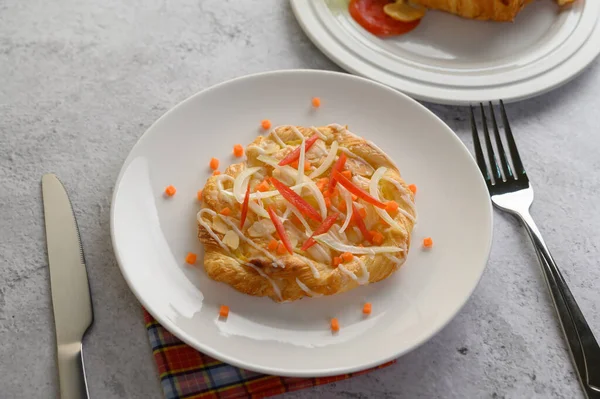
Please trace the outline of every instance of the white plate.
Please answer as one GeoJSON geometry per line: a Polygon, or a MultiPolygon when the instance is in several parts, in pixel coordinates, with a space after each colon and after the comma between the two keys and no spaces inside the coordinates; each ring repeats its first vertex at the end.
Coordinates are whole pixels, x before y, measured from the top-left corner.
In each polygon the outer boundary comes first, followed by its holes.
{"type": "Polygon", "coordinates": [[[483,272],[491,245],[492,214],[488,194],[477,167],[466,148],[447,126],[424,107],[402,94],[377,83],[350,75],[323,71],[280,71],[239,78],[202,91],[178,105],[162,117],[143,135],[126,160],[115,187],[111,213],[111,224],[113,244],[123,275],[139,300],[162,325],[193,347],[220,360],[240,367],[270,374],[290,376],[314,376],[333,375],[364,369],[398,357],[426,341],[443,327],[467,301],[483,272]],[[188,268],[183,261],[188,251],[203,254],[196,237],[196,194],[210,174],[208,163],[211,157],[219,157],[223,166],[235,161],[231,154],[234,143],[250,143],[260,131],[258,127],[262,118],[269,118],[276,124],[321,125],[332,123],[348,124],[352,131],[374,141],[396,160],[406,181],[418,184],[417,205],[420,218],[414,232],[414,242],[405,265],[387,280],[338,295],[278,304],[269,299],[243,295],[224,284],[211,281],[201,268],[188,268]],[[340,334],[332,335],[328,327],[330,317],[337,317],[341,325],[340,334]],[[231,310],[227,321],[219,321],[217,315],[220,304],[227,304],[231,310]],[[430,235],[436,243],[431,251],[421,250],[419,241],[430,235]],[[365,301],[373,302],[373,314],[363,319],[362,306],[365,301]],[[165,198],[162,192],[168,184],[178,188],[175,197],[165,198]],[[312,96],[321,96],[322,106],[315,110],[310,106],[312,96]]]}
{"type": "Polygon", "coordinates": [[[348,14],[345,0],[291,0],[294,12],[302,28],[319,49],[340,66],[351,72],[379,81],[418,99],[445,104],[467,104],[473,102],[502,99],[506,102],[520,100],[547,92],[570,80],[585,68],[600,53],[600,0],[579,0],[571,7],[561,12],[552,0],[539,0],[527,6],[514,23],[502,23],[468,20],[437,11],[429,11],[416,30],[404,35],[383,39],[372,35],[359,26],[348,14]]]}

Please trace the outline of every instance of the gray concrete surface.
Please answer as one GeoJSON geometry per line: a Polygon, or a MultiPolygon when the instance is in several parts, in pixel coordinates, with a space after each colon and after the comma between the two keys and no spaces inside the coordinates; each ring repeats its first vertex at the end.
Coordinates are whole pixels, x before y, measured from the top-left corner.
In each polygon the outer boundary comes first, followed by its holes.
{"type": "MultiPolygon", "coordinates": [[[[337,69],[302,33],[286,1],[162,0],[103,1],[83,0],[0,0],[0,398],[57,398],[53,329],[39,181],[43,172],[56,172],[69,187],[86,251],[96,321],[85,341],[90,390],[93,398],[162,398],[144,327],[140,307],[121,276],[112,252],[109,234],[110,197],[121,163],[136,140],[154,120],[181,100],[206,87],[243,74],[285,68],[337,69]]],[[[318,397],[337,398],[582,398],[531,244],[522,228],[510,218],[496,212],[494,244],[488,268],[474,296],[455,320],[427,344],[399,360],[395,366],[343,382],[285,395],[286,399],[318,397]]],[[[593,328],[600,336],[600,211],[598,196],[600,189],[600,64],[595,61],[591,68],[568,85],[544,96],[509,106],[515,133],[538,198],[532,211],[593,328]]],[[[465,109],[427,104],[470,145],[470,136],[465,109]]]]}

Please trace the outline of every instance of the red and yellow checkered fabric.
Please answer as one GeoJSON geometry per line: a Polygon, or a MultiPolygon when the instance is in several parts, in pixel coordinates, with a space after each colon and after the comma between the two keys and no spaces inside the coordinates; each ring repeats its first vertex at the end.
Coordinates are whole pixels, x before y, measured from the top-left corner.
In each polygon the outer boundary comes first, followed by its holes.
{"type": "MultiPolygon", "coordinates": [[[[199,352],[185,344],[161,326],[149,313],[144,310],[144,317],[161,383],[166,399],[233,399],[246,398],[257,399],[347,379],[357,375],[368,373],[371,369],[355,373],[330,377],[314,378],[295,378],[266,375],[238,368],[221,362],[199,352]]],[[[382,368],[395,363],[391,362],[376,368],[382,368]]]]}

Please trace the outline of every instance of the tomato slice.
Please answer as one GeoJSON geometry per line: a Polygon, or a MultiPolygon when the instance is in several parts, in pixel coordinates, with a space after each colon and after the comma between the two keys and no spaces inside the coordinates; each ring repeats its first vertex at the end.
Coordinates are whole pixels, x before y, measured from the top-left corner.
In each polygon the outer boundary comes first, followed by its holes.
{"type": "Polygon", "coordinates": [[[249,204],[250,194],[250,184],[248,184],[248,186],[244,199],[242,206],[241,214],[240,229],[243,229],[244,224],[247,216],[249,204]]]}
{"type": "Polygon", "coordinates": [[[322,222],[322,218],[316,209],[295,192],[284,184],[275,178],[271,177],[269,180],[285,199],[296,208],[303,214],[308,217],[318,222],[322,222]]]}
{"type": "Polygon", "coordinates": [[[310,237],[303,245],[300,249],[304,251],[313,246],[316,242],[313,237],[326,233],[335,223],[340,215],[336,213],[327,217],[324,221],[313,233],[310,237]]]}
{"type": "Polygon", "coordinates": [[[367,202],[381,209],[385,209],[386,205],[370,195],[365,191],[360,188],[353,183],[338,171],[333,171],[333,177],[345,188],[353,194],[367,202]]]}
{"type": "MultiPolygon", "coordinates": [[[[300,154],[301,150],[301,146],[298,147],[281,160],[278,164],[280,166],[284,166],[289,164],[299,159],[300,154]]],[[[316,133],[308,139],[306,139],[304,143],[305,147],[305,151],[309,150],[320,137],[316,133]]]]}
{"type": "Polygon", "coordinates": [[[341,172],[344,166],[347,159],[346,155],[342,152],[332,169],[330,181],[328,189],[329,194],[333,193],[335,187],[337,183],[337,180],[333,177],[334,171],[341,172]]]}
{"type": "Polygon", "coordinates": [[[275,212],[271,207],[267,207],[267,211],[276,229],[276,231],[285,248],[287,249],[290,254],[293,254],[293,249],[284,227],[282,223],[279,219],[275,212]]]}
{"type": "Polygon", "coordinates": [[[357,208],[356,207],[353,202],[352,206],[353,212],[353,217],[354,221],[357,225],[363,236],[366,241],[372,242],[372,237],[370,233],[367,229],[364,221],[359,213],[357,208]]]}
{"type": "Polygon", "coordinates": [[[374,35],[383,36],[390,36],[403,34],[411,31],[419,25],[420,20],[409,22],[404,22],[396,20],[384,13],[384,6],[391,2],[388,0],[351,0],[349,7],[349,12],[353,19],[365,29],[374,35]]]}

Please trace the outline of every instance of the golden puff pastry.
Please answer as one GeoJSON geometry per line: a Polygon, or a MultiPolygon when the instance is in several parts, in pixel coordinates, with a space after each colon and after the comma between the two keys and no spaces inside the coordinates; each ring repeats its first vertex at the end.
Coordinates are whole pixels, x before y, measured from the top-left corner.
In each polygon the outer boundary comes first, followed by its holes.
{"type": "Polygon", "coordinates": [[[374,144],[349,132],[346,127],[335,124],[317,128],[284,126],[273,129],[268,136],[260,136],[246,148],[247,161],[229,166],[224,173],[209,178],[202,192],[202,207],[197,216],[199,239],[205,246],[204,269],[210,278],[228,284],[237,290],[253,296],[267,296],[277,302],[293,301],[308,296],[332,295],[384,279],[398,269],[405,261],[416,216],[413,194],[401,177],[395,163],[374,144]],[[292,202],[272,185],[281,183],[297,193],[317,214],[307,218],[306,209],[292,202]],[[346,159],[342,173],[347,179],[329,190],[331,170],[341,163],[340,157],[346,159]],[[315,231],[333,219],[334,223],[326,233],[316,236],[316,244],[305,250],[301,249],[315,231]],[[276,214],[292,251],[288,252],[268,210],[276,214]],[[282,167],[277,164],[295,150],[299,154],[297,162],[282,167]],[[247,216],[241,228],[241,216],[244,202],[248,204],[247,216]],[[357,187],[361,189],[358,196],[350,192],[357,187]],[[304,150],[310,141],[314,143],[308,150],[304,150]],[[244,201],[249,186],[249,201],[244,201]],[[379,206],[370,204],[374,198],[379,206]],[[312,220],[317,217],[323,222],[312,220]]]}
{"type": "MultiPolygon", "coordinates": [[[[504,21],[513,21],[517,15],[531,0],[410,0],[415,3],[431,9],[437,9],[458,15],[466,18],[483,20],[504,21]]],[[[557,0],[557,3],[562,6],[575,1],[576,0],[557,0]]]]}

